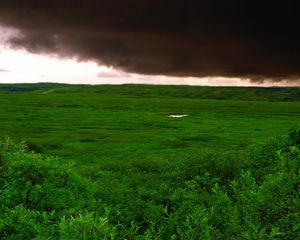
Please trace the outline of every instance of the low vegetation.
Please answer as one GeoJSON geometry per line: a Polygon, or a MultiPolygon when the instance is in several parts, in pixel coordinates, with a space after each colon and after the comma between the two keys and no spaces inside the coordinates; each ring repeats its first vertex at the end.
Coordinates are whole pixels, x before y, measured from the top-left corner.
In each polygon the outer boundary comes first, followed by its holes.
{"type": "Polygon", "coordinates": [[[274,138],[263,144],[257,144],[238,151],[223,153],[217,151],[190,153],[172,158],[143,161],[118,161],[105,163],[98,172],[88,178],[79,174],[71,163],[63,163],[59,159],[42,155],[29,150],[25,143],[14,143],[8,138],[1,142],[0,181],[0,239],[250,239],[300,239],[300,129],[295,126],[286,137],[274,138]]]}
{"type": "Polygon", "coordinates": [[[299,126],[290,130],[292,125],[300,125],[300,88],[245,88],[131,85],[115,86],[97,86],[50,84],[26,84],[0,85],[0,239],[196,239],[300,239],[300,204],[299,189],[300,139],[299,126]],[[169,118],[174,115],[187,115],[183,118],[169,118]]]}
{"type": "Polygon", "coordinates": [[[116,86],[96,86],[49,84],[26,84],[0,85],[0,136],[8,135],[17,142],[25,141],[30,150],[47,155],[59,156],[62,162],[73,161],[78,164],[81,173],[89,177],[90,172],[98,171],[104,164],[118,161],[123,164],[127,161],[149,161],[155,159],[166,159],[175,157],[184,153],[190,153],[208,151],[239,151],[252,144],[264,141],[268,138],[285,134],[295,124],[300,124],[300,88],[260,88],[173,86],[130,85],[116,86]],[[173,114],[185,114],[189,116],[182,118],[168,118],[173,114]]]}

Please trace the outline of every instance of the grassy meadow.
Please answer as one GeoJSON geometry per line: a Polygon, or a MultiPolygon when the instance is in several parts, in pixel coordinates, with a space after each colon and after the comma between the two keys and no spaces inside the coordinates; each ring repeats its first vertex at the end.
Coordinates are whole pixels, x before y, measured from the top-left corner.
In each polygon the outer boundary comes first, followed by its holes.
{"type": "Polygon", "coordinates": [[[101,86],[46,84],[21,84],[17,85],[0,85],[0,134],[1,138],[0,163],[0,239],[300,239],[300,149],[300,88],[260,88],[161,86],[141,85],[101,86]],[[169,118],[170,114],[187,114],[182,118],[169,118]]]}

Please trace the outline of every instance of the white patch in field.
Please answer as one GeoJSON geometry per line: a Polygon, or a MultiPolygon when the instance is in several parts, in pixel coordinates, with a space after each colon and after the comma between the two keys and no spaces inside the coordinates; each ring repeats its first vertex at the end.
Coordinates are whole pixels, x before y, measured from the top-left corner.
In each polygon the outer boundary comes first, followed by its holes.
{"type": "Polygon", "coordinates": [[[189,116],[190,115],[185,114],[179,115],[174,115],[176,114],[172,115],[174,114],[170,115],[169,116],[169,117],[174,118],[181,118],[189,116]]]}

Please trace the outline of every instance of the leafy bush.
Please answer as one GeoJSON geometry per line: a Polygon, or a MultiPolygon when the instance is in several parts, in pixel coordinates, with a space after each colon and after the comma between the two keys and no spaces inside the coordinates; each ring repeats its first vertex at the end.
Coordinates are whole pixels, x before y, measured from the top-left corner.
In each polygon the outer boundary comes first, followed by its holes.
{"type": "Polygon", "coordinates": [[[293,128],[288,136],[271,140],[265,144],[252,146],[243,152],[233,153],[193,153],[181,159],[169,161],[165,159],[144,162],[129,161],[120,166],[118,162],[104,165],[98,175],[98,181],[93,184],[79,175],[70,164],[63,164],[57,159],[29,152],[24,144],[14,144],[8,139],[1,144],[0,171],[0,236],[4,239],[174,239],[299,239],[300,233],[300,169],[299,128],[293,128]]]}
{"type": "Polygon", "coordinates": [[[22,206],[17,206],[14,208],[9,209],[2,206],[1,210],[0,227],[0,233],[1,239],[33,239],[37,237],[41,239],[54,238],[58,238],[58,230],[56,226],[57,218],[54,212],[41,212],[34,210],[29,210],[22,206]]]}
{"type": "Polygon", "coordinates": [[[61,218],[59,225],[60,237],[63,239],[93,239],[115,239],[117,234],[117,230],[118,226],[114,226],[110,225],[107,217],[96,216],[92,213],[87,213],[85,214],[81,214],[75,217],[65,218],[66,217],[61,218]]]}
{"type": "Polygon", "coordinates": [[[2,179],[0,201],[0,203],[8,207],[12,207],[21,205],[29,209],[44,211],[55,211],[59,212],[68,209],[81,209],[86,207],[91,196],[91,189],[89,189],[89,183],[73,171],[70,165],[62,164],[56,158],[46,157],[32,152],[28,152],[26,146],[22,144],[12,144],[9,139],[2,146],[3,163],[5,170],[1,175],[2,179]]]}
{"type": "Polygon", "coordinates": [[[296,126],[294,127],[293,127],[289,134],[290,144],[294,145],[298,145],[299,147],[300,143],[300,127],[296,126]]]}

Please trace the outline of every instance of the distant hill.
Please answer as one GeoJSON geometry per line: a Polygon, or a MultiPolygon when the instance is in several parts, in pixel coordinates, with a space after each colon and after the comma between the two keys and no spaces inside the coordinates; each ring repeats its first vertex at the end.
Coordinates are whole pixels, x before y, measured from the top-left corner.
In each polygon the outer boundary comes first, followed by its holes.
{"type": "Polygon", "coordinates": [[[181,86],[159,85],[126,84],[122,85],[74,85],[50,83],[40,83],[36,84],[0,84],[0,91],[14,92],[18,93],[27,92],[56,93],[73,92],[79,92],[86,91],[87,93],[112,94],[143,97],[174,97],[189,98],[208,99],[231,100],[262,101],[300,101],[300,87],[215,87],[193,86],[181,86]]]}

